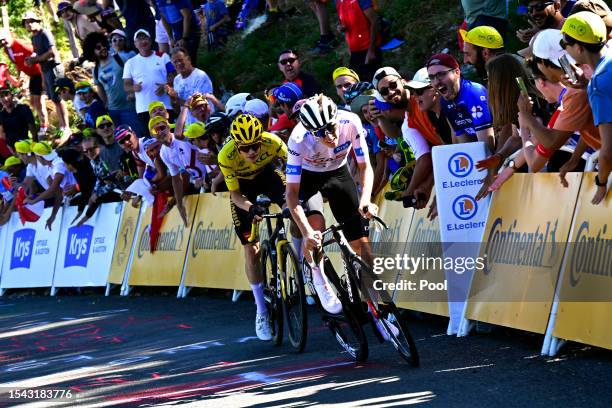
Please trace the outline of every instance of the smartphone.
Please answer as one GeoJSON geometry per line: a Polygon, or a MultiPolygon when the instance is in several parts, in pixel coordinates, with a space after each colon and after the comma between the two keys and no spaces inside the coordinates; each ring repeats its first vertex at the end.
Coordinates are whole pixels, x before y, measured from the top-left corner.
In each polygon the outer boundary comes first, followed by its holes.
{"type": "Polygon", "coordinates": [[[516,81],[520,90],[524,95],[528,95],[528,92],[526,86],[522,77],[515,77],[516,81]]]}
{"type": "Polygon", "coordinates": [[[559,62],[564,71],[569,78],[572,83],[575,83],[577,80],[575,73],[568,58],[567,59],[567,54],[563,54],[559,59],[559,62]]]}

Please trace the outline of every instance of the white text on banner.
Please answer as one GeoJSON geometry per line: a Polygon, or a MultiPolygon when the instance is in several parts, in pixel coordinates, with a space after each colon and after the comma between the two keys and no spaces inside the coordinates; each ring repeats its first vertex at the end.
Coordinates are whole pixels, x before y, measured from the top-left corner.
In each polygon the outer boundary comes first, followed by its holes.
{"type": "Polygon", "coordinates": [[[62,229],[60,237],[53,282],[53,287],[69,287],[102,286],[106,285],[108,276],[121,213],[122,203],[103,203],[91,219],[81,226],[70,225],[71,220],[75,219],[78,210],[76,206],[64,208],[62,220],[62,229]]]}
{"type": "Polygon", "coordinates": [[[0,285],[3,288],[51,287],[53,280],[54,268],[58,247],[60,232],[60,222],[62,215],[62,209],[59,210],[58,215],[51,231],[45,228],[46,221],[52,213],[52,208],[46,208],[38,221],[34,223],[27,223],[22,226],[18,213],[13,213],[8,224],[8,232],[6,242],[4,246],[4,265],[0,285]]]}
{"type": "MultiPolygon", "coordinates": [[[[489,196],[477,202],[475,198],[482,186],[482,181],[487,173],[476,170],[476,163],[486,157],[486,148],[484,142],[476,142],[433,147],[432,154],[437,204],[444,257],[453,259],[466,258],[478,258],[479,243],[482,239],[490,200],[489,196]]],[[[448,334],[454,334],[458,333],[465,304],[469,291],[469,286],[474,269],[466,270],[460,273],[453,269],[446,269],[446,276],[450,319],[448,334]]]]}

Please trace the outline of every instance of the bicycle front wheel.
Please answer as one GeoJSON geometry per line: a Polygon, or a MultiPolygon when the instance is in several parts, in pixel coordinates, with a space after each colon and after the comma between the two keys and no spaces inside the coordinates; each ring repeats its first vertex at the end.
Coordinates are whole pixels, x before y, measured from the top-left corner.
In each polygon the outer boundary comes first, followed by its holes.
{"type": "Polygon", "coordinates": [[[283,335],[283,318],[282,303],[279,294],[279,290],[278,269],[267,242],[261,244],[261,268],[264,278],[264,297],[269,315],[272,332],[272,341],[277,347],[282,343],[283,335]]]}
{"type": "Polygon", "coordinates": [[[369,353],[368,344],[363,328],[351,311],[346,309],[345,307],[344,312],[345,319],[341,320],[340,319],[330,318],[328,322],[329,327],[336,339],[343,349],[357,361],[361,362],[366,361],[369,353]]]}
{"type": "Polygon", "coordinates": [[[393,302],[386,304],[378,305],[378,313],[380,318],[380,322],[386,331],[390,341],[404,359],[413,366],[419,366],[420,361],[415,342],[404,320],[395,304],[393,302]]]}
{"type": "Polygon", "coordinates": [[[288,338],[293,348],[298,352],[302,352],[305,348],[307,337],[307,321],[306,298],[304,282],[300,265],[297,261],[297,257],[292,247],[286,242],[281,248],[281,259],[280,261],[284,271],[284,297],[283,306],[288,338]]]}

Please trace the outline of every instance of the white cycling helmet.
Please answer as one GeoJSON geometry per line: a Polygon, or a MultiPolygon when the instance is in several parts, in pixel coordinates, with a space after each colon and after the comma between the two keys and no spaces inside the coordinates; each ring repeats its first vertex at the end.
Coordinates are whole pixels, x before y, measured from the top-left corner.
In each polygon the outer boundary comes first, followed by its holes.
{"type": "Polygon", "coordinates": [[[226,112],[229,117],[232,118],[243,112],[244,106],[247,101],[253,99],[252,95],[248,93],[239,93],[232,96],[227,100],[226,104],[226,112]]]}
{"type": "Polygon", "coordinates": [[[319,94],[307,99],[299,110],[299,120],[306,129],[311,130],[318,130],[323,128],[336,119],[337,115],[337,106],[332,100],[332,99],[322,94],[319,94]]]}

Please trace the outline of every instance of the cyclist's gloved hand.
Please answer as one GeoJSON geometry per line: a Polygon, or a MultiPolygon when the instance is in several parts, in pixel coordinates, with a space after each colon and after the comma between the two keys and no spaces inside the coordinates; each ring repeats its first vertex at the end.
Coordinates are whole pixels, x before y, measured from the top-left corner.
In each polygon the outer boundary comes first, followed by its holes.
{"type": "Polygon", "coordinates": [[[265,213],[265,208],[262,206],[255,204],[254,204],[250,206],[248,213],[248,217],[251,223],[255,220],[255,221],[259,221],[261,220],[261,216],[265,213]],[[255,218],[258,217],[258,219],[255,218]]]}

